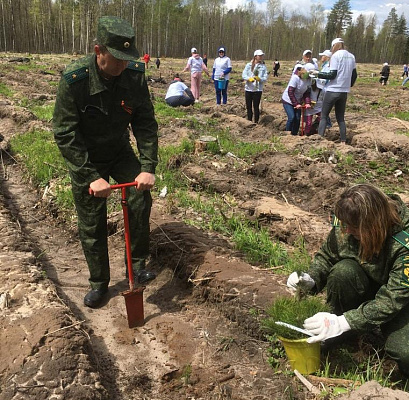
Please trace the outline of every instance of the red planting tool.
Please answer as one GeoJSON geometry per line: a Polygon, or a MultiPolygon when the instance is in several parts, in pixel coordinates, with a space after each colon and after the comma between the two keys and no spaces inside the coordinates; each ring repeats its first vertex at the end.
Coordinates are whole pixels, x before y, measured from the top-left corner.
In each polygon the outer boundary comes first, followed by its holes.
{"type": "Polygon", "coordinates": [[[126,252],[129,286],[129,290],[120,293],[125,297],[125,302],[127,313],[128,323],[129,329],[138,326],[142,326],[144,322],[143,293],[145,286],[136,288],[134,286],[134,274],[132,266],[131,239],[130,234],[128,210],[128,204],[126,194],[127,188],[133,186],[137,187],[138,183],[134,182],[114,185],[111,185],[111,189],[121,189],[121,203],[123,212],[124,222],[125,238],[126,252]]]}

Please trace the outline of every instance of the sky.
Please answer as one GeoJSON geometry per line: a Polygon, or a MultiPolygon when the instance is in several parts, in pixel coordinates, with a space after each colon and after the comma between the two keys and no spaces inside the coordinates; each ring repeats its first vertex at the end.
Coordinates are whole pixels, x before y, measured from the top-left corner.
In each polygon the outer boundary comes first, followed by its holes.
{"type": "MultiPolygon", "coordinates": [[[[409,24],[409,0],[401,0],[401,2],[395,3],[382,0],[350,0],[351,11],[353,12],[353,19],[355,19],[359,14],[368,15],[376,14],[378,26],[381,26],[392,8],[395,7],[398,17],[403,13],[409,24]]],[[[289,12],[302,9],[299,1],[289,0],[281,0],[282,7],[286,9],[289,12]]],[[[320,3],[326,11],[330,11],[337,0],[309,0],[308,4],[316,4],[320,3]]],[[[243,6],[251,0],[226,0],[225,5],[229,8],[235,9],[238,6],[243,6]]],[[[267,8],[267,0],[253,0],[257,5],[257,9],[265,11],[267,8]]],[[[308,15],[309,11],[309,7],[305,7],[306,14],[308,15]]]]}

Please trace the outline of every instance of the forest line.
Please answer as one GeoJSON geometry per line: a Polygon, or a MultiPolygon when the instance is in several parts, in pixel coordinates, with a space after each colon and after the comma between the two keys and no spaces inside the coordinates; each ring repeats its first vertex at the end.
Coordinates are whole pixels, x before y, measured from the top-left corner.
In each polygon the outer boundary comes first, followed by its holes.
{"type": "Polygon", "coordinates": [[[394,7],[377,32],[377,17],[360,15],[353,21],[349,0],[338,0],[328,14],[320,4],[311,5],[308,15],[297,12],[288,12],[281,4],[280,0],[268,0],[267,12],[258,11],[253,1],[246,6],[227,10],[223,0],[16,0],[0,0],[1,19],[0,40],[0,52],[38,53],[73,53],[88,54],[92,48],[98,18],[103,15],[117,15],[131,22],[136,32],[136,46],[142,56],[146,51],[153,57],[166,57],[183,58],[189,56],[190,48],[195,46],[201,54],[207,53],[209,58],[216,56],[218,47],[223,45],[231,59],[250,59],[255,49],[262,49],[269,59],[296,60],[304,49],[311,49],[315,54],[329,48],[332,38],[342,36],[349,50],[355,55],[357,62],[368,63],[389,63],[400,64],[409,62],[409,37],[405,14],[398,15],[394,7]]]}

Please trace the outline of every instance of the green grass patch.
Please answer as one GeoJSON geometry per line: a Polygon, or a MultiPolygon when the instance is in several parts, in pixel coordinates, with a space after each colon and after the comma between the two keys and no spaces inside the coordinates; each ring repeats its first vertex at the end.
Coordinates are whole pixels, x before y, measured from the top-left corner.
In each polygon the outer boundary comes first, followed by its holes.
{"type": "Polygon", "coordinates": [[[270,149],[270,145],[262,143],[256,143],[252,142],[250,143],[239,141],[231,136],[229,129],[221,129],[216,132],[220,149],[224,153],[231,153],[240,158],[245,160],[263,152],[270,149]]]}
{"type": "Polygon", "coordinates": [[[394,113],[388,113],[387,116],[388,118],[392,118],[393,117],[398,118],[402,120],[409,121],[409,111],[398,111],[394,113]]]}
{"type": "Polygon", "coordinates": [[[54,103],[52,104],[36,105],[31,108],[31,110],[37,118],[43,121],[47,121],[48,122],[52,120],[54,109],[54,103]]]}
{"type": "Polygon", "coordinates": [[[37,131],[30,132],[12,137],[10,144],[12,152],[17,155],[18,159],[23,162],[32,180],[35,185],[44,187],[49,184],[50,180],[59,176],[67,175],[67,170],[64,161],[54,140],[52,132],[35,130],[37,131]]]}
{"type": "Polygon", "coordinates": [[[177,206],[190,211],[189,218],[184,219],[186,223],[205,230],[219,233],[229,238],[234,244],[235,249],[243,253],[246,259],[251,263],[260,264],[266,267],[271,267],[280,266],[287,263],[289,259],[288,253],[285,249],[278,241],[274,241],[268,231],[268,230],[249,220],[243,215],[234,215],[228,216],[229,208],[220,195],[215,194],[211,197],[202,195],[198,195],[195,197],[186,190],[179,192],[176,199],[177,206]]]}
{"type": "Polygon", "coordinates": [[[12,97],[14,93],[7,85],[1,82],[0,83],[0,94],[5,96],[6,97],[12,97]]]}
{"type": "Polygon", "coordinates": [[[28,109],[39,119],[43,121],[47,121],[48,122],[52,120],[54,110],[54,106],[55,106],[54,102],[48,104],[43,101],[37,100],[31,100],[26,97],[24,97],[19,101],[19,105],[28,109]]]}
{"type": "Polygon", "coordinates": [[[181,176],[180,170],[178,168],[181,163],[193,153],[194,149],[194,145],[192,141],[184,139],[180,145],[174,146],[159,146],[159,163],[156,172],[157,177],[156,186],[159,191],[165,186],[167,186],[170,193],[174,193],[176,189],[186,188],[187,184],[185,180],[181,176]]]}
{"type": "Polygon", "coordinates": [[[165,125],[169,124],[171,120],[178,119],[183,119],[187,118],[187,114],[185,110],[181,107],[171,107],[166,103],[164,99],[160,98],[155,100],[154,104],[155,112],[155,116],[157,120],[159,125],[165,125]]]}
{"type": "Polygon", "coordinates": [[[248,221],[237,218],[233,218],[228,221],[229,226],[232,231],[231,235],[237,249],[245,254],[248,260],[253,263],[260,263],[268,267],[280,266],[286,263],[288,259],[288,254],[282,245],[277,241],[273,241],[267,229],[250,223],[248,221]]]}
{"type": "Polygon", "coordinates": [[[392,377],[396,369],[388,367],[386,358],[382,355],[380,350],[372,347],[368,349],[369,352],[363,360],[356,357],[353,352],[352,348],[347,346],[332,350],[327,356],[320,371],[315,372],[317,376],[321,376],[327,378],[343,379],[363,384],[372,380],[376,381],[384,387],[388,387],[396,389],[407,390],[407,383],[401,381],[395,382],[392,377]]]}
{"type": "Polygon", "coordinates": [[[22,72],[33,71],[41,70],[42,71],[46,71],[51,74],[56,76],[58,72],[54,70],[50,70],[49,68],[50,67],[43,64],[39,64],[32,62],[28,62],[30,63],[19,64],[15,66],[15,70],[22,72]]]}

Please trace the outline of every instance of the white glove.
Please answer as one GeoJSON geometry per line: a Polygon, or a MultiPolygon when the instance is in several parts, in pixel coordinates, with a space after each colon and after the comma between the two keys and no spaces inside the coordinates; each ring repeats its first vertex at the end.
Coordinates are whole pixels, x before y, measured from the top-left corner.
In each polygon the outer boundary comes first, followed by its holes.
{"type": "Polygon", "coordinates": [[[302,273],[298,276],[297,272],[293,272],[288,278],[287,282],[287,286],[292,290],[296,290],[299,285],[303,290],[308,291],[314,287],[315,286],[315,282],[308,273],[302,273]]]}
{"type": "Polygon", "coordinates": [[[351,328],[346,319],[343,315],[339,316],[325,312],[320,312],[311,317],[305,320],[303,325],[306,330],[317,336],[308,338],[307,341],[309,343],[314,343],[338,336],[345,332],[350,330],[351,328]]]}

